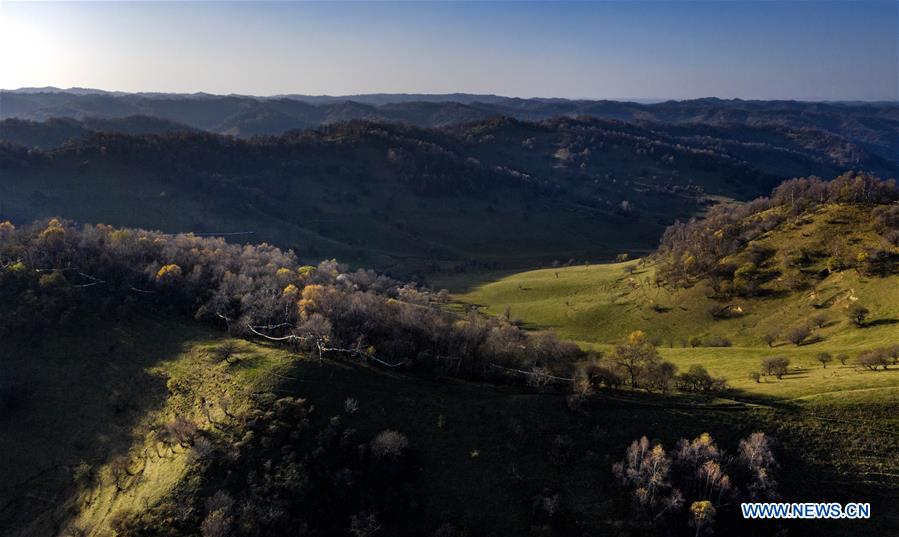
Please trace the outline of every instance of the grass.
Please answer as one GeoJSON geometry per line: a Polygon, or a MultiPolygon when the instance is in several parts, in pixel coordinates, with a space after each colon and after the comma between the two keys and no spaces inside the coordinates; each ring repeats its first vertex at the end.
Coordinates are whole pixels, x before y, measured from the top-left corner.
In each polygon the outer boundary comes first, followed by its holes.
{"type": "MultiPolygon", "coordinates": [[[[472,306],[489,315],[509,313],[534,328],[550,329],[588,349],[608,350],[634,330],[642,330],[658,340],[661,354],[683,369],[695,364],[703,365],[714,375],[724,376],[732,387],[750,396],[813,400],[816,394],[858,390],[875,399],[896,398],[899,391],[899,369],[873,372],[854,367],[854,358],[863,350],[899,344],[899,276],[862,276],[854,270],[835,271],[802,291],[780,292],[753,298],[734,298],[725,302],[709,298],[711,291],[703,282],[687,289],[674,290],[654,285],[656,266],[652,261],[637,260],[618,263],[575,266],[534,270],[510,275],[489,274],[479,283],[477,274],[445,282],[458,291],[455,297],[459,310],[472,306]],[[762,357],[785,356],[791,360],[791,373],[781,380],[771,379],[758,383],[748,377],[751,372],[758,371],[762,357]],[[823,326],[815,328],[810,340],[799,347],[785,341],[784,333],[791,327],[807,323],[815,316],[823,316],[823,326]],[[845,314],[849,304],[860,303],[872,311],[863,328],[855,326],[845,314]],[[688,347],[687,342],[695,336],[706,342],[712,337],[725,337],[733,343],[731,347],[688,347]],[[850,355],[847,367],[835,360],[825,370],[815,358],[821,352],[850,355]],[[718,320],[709,311],[727,305],[740,308],[742,315],[718,320]],[[771,332],[780,334],[770,348],[762,338],[771,332]]],[[[773,264],[783,270],[782,255],[803,246],[812,250],[830,236],[843,237],[847,244],[859,248],[882,241],[864,224],[865,212],[853,207],[830,206],[794,223],[788,223],[758,240],[759,245],[777,250],[773,264]]],[[[813,272],[821,268],[813,265],[806,270],[813,272]]]]}

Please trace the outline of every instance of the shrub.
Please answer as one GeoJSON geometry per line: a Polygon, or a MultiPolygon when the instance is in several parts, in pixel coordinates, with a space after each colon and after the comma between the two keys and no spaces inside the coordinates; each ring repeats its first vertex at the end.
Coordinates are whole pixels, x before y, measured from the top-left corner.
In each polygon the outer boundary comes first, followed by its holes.
{"type": "Polygon", "coordinates": [[[731,342],[728,338],[721,336],[712,336],[706,341],[707,346],[712,347],[729,347],[733,344],[731,342]]]}
{"type": "Polygon", "coordinates": [[[598,388],[618,389],[623,383],[623,377],[613,368],[600,365],[591,364],[584,369],[593,387],[598,388]]]}
{"type": "Polygon", "coordinates": [[[385,430],[378,434],[371,442],[371,450],[374,456],[378,458],[391,458],[395,459],[401,457],[408,447],[408,439],[402,434],[396,431],[390,430],[385,430]]]}
{"type": "Polygon", "coordinates": [[[229,363],[234,356],[240,353],[240,347],[233,341],[228,341],[214,350],[213,355],[216,360],[221,362],[222,361],[229,363]]]}
{"type": "Polygon", "coordinates": [[[356,413],[359,408],[358,400],[352,397],[347,397],[344,402],[344,410],[346,413],[351,415],[356,413]]]}

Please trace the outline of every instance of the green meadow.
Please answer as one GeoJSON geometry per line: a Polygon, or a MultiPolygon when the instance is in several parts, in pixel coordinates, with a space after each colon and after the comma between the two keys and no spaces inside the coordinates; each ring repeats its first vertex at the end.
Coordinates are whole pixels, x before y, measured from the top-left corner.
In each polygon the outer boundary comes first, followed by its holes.
{"type": "MultiPolygon", "coordinates": [[[[695,363],[706,367],[712,374],[725,377],[732,388],[743,396],[809,401],[828,400],[833,393],[852,393],[864,398],[895,401],[899,395],[899,366],[873,372],[858,366],[855,359],[863,351],[899,344],[899,275],[863,275],[855,270],[827,271],[823,260],[815,258],[803,271],[813,276],[802,289],[786,288],[782,276],[790,271],[787,259],[797,251],[818,251],[838,240],[848,250],[866,247],[890,248],[872,228],[870,218],[863,208],[840,205],[828,205],[789,221],[753,240],[751,245],[774,252],[768,264],[780,274],[771,284],[772,292],[758,296],[717,298],[704,280],[679,289],[657,283],[658,259],[653,257],[608,264],[587,264],[534,270],[513,274],[490,274],[437,282],[454,289],[457,309],[474,307],[486,315],[507,315],[533,328],[550,329],[588,349],[607,350],[635,330],[642,330],[655,340],[661,354],[684,370],[695,363]],[[790,359],[790,372],[780,380],[768,376],[759,382],[750,378],[764,357],[783,356],[790,359]],[[861,304],[870,311],[861,327],[852,322],[846,313],[852,304],[861,304]],[[799,345],[788,342],[790,329],[803,325],[812,327],[810,336],[799,345]],[[826,352],[835,357],[825,368],[816,356],[826,352]],[[840,354],[848,356],[845,365],[835,358],[840,354]],[[725,310],[729,315],[713,314],[725,310]]],[[[740,264],[740,252],[731,259],[740,264]]]]}

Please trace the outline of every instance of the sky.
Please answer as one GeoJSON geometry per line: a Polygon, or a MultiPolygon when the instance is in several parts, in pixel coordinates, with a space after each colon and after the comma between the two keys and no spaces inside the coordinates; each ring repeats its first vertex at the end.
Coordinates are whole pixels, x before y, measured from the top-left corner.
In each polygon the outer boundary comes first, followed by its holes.
{"type": "Polygon", "coordinates": [[[526,97],[686,99],[713,96],[725,98],[826,100],[899,100],[899,2],[814,1],[622,2],[278,2],[192,2],[17,3],[0,0],[0,87],[7,89],[30,86],[85,87],[124,91],[197,92],[263,95],[287,94],[432,93],[467,92],[526,97]]]}

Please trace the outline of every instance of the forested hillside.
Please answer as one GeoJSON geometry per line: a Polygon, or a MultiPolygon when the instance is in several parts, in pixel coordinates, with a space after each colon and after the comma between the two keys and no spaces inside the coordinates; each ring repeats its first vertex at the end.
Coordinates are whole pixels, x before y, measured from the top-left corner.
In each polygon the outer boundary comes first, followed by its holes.
{"type": "MultiPolygon", "coordinates": [[[[47,129],[85,129],[86,136],[51,150],[30,150],[11,144],[0,146],[0,215],[17,223],[58,215],[84,222],[99,222],[179,232],[223,234],[235,240],[268,241],[294,251],[310,263],[329,257],[404,274],[450,270],[522,267],[559,260],[603,260],[621,251],[644,252],[652,248],[665,225],[697,213],[714,198],[752,199],[789,176],[815,174],[832,177],[861,157],[851,152],[836,154],[804,149],[798,140],[763,129],[744,129],[743,135],[706,127],[652,128],[596,119],[560,119],[536,123],[499,118],[441,129],[428,129],[361,121],[245,141],[206,133],[186,132],[136,136],[92,131],[99,122],[56,122],[47,129]]],[[[115,129],[139,129],[143,122],[137,118],[117,122],[115,129]]],[[[20,136],[37,137],[43,127],[33,123],[20,136]]],[[[890,167],[873,157],[869,164],[890,167]]]]}
{"type": "Polygon", "coordinates": [[[512,98],[489,95],[391,95],[387,94],[322,97],[292,95],[267,98],[243,96],[114,93],[95,90],[69,91],[48,88],[0,92],[0,119],[15,118],[42,121],[51,118],[119,118],[136,115],[150,116],[214,132],[247,137],[259,134],[278,134],[290,129],[301,129],[357,119],[404,122],[425,127],[442,126],[480,120],[499,115],[530,121],[538,121],[563,116],[572,117],[583,116],[654,124],[760,127],[789,132],[808,138],[811,145],[823,143],[838,151],[840,146],[851,144],[859,151],[876,155],[895,164],[899,148],[899,107],[894,103],[820,103],[816,102],[727,100],[710,98],[645,104],[617,101],[512,98]]]}

